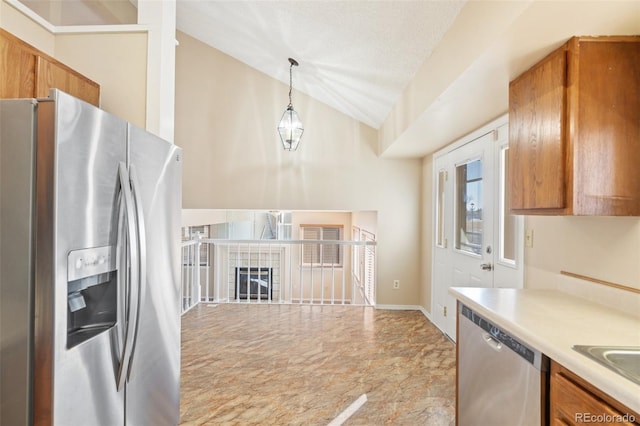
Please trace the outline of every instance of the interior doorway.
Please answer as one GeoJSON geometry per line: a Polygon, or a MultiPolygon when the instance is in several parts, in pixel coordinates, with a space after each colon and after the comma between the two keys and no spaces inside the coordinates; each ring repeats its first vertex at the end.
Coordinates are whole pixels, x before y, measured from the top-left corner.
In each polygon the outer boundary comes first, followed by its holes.
{"type": "Polygon", "coordinates": [[[508,122],[506,115],[437,153],[434,159],[434,232],[432,268],[432,305],[431,313],[433,322],[454,341],[456,336],[456,300],[448,293],[449,287],[500,287],[521,288],[523,284],[523,216],[509,215],[507,202],[508,156],[508,122]]]}

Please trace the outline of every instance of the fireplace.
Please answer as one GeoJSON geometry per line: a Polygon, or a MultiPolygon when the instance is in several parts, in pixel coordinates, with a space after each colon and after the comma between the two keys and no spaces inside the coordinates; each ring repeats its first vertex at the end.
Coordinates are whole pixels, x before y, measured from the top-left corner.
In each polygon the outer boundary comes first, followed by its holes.
{"type": "Polygon", "coordinates": [[[272,268],[268,267],[235,267],[235,299],[272,300],[273,286],[273,277],[272,268]]]}

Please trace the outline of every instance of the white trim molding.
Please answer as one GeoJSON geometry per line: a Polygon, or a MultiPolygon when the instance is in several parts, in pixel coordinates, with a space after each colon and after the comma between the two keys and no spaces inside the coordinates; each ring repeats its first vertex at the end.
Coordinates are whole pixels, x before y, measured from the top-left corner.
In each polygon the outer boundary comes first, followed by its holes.
{"type": "Polygon", "coordinates": [[[422,307],[418,305],[394,305],[380,304],[376,304],[375,308],[379,310],[421,310],[422,307]]]}
{"type": "Polygon", "coordinates": [[[85,25],[63,26],[57,26],[52,24],[29,8],[18,0],[2,0],[6,3],[17,10],[52,34],[71,34],[94,33],[119,33],[142,32],[147,32],[151,29],[149,25],[132,24],[122,25],[85,25]]]}

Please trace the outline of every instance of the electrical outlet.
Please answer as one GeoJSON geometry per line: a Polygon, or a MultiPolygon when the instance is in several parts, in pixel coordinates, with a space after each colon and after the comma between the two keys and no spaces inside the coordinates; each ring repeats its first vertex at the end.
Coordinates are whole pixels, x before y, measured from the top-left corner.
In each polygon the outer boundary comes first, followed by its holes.
{"type": "Polygon", "coordinates": [[[393,289],[399,289],[400,287],[400,280],[397,279],[393,281],[393,289]]]}
{"type": "Polygon", "coordinates": [[[530,248],[533,247],[533,230],[531,229],[527,229],[525,233],[525,246],[530,248]]]}

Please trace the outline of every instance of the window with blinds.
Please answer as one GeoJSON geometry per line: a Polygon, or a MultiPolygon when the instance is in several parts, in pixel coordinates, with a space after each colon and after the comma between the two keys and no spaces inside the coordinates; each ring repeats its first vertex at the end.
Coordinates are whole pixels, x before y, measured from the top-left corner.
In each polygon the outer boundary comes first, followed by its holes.
{"type": "Polygon", "coordinates": [[[336,225],[300,225],[302,240],[313,240],[317,242],[303,244],[302,251],[302,265],[307,266],[336,267],[342,267],[342,245],[322,241],[337,241],[342,240],[342,226],[336,225]]]}

